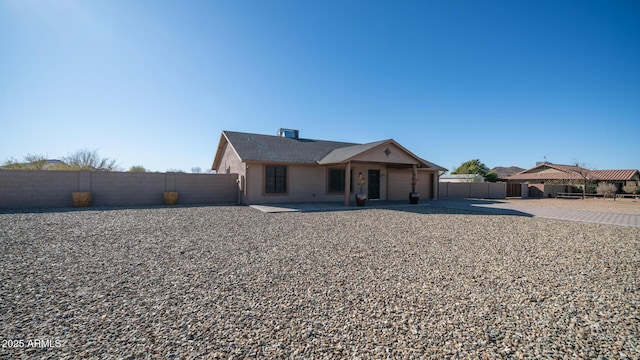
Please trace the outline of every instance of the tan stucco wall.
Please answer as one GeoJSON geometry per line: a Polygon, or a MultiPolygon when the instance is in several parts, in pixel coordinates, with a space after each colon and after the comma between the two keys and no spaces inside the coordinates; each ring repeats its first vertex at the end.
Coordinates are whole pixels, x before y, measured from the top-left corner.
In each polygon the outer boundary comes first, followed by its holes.
{"type": "MultiPolygon", "coordinates": [[[[340,202],[344,200],[344,194],[327,193],[328,168],[337,168],[341,166],[319,166],[287,165],[287,182],[288,192],[284,194],[264,194],[264,168],[266,164],[250,163],[247,167],[246,177],[247,181],[245,185],[246,195],[245,202],[252,204],[269,203],[326,201],[327,202],[340,202]]],[[[407,200],[411,187],[411,170],[388,169],[382,164],[364,164],[356,163],[351,165],[353,189],[350,195],[351,202],[360,190],[357,184],[359,174],[361,171],[366,181],[363,191],[368,194],[368,170],[380,170],[380,200],[407,200]]],[[[433,198],[433,172],[419,171],[419,180],[417,189],[423,199],[433,198]]]]}
{"type": "Polygon", "coordinates": [[[251,204],[268,203],[297,202],[332,201],[341,201],[345,198],[343,194],[328,194],[326,182],[327,172],[327,167],[321,166],[287,165],[287,188],[288,192],[285,194],[264,194],[264,169],[267,164],[251,163],[247,165],[246,202],[251,204]]]}
{"type": "Polygon", "coordinates": [[[245,165],[240,159],[230,145],[228,143],[224,145],[223,154],[218,168],[214,170],[219,174],[224,174],[235,173],[245,176],[245,165]]]}
{"type": "Polygon", "coordinates": [[[223,154],[217,169],[215,169],[217,174],[236,174],[238,175],[236,183],[238,190],[238,197],[237,202],[241,204],[246,203],[246,165],[238,156],[231,146],[227,142],[223,149],[223,154]]]}
{"type": "MultiPolygon", "coordinates": [[[[404,170],[394,169],[389,169],[388,190],[388,200],[400,201],[401,200],[408,200],[409,193],[411,192],[411,185],[412,169],[402,169],[404,170]]],[[[418,181],[416,185],[416,191],[419,192],[422,199],[429,199],[433,198],[433,180],[432,172],[422,171],[418,171],[418,181]]]]}
{"type": "MultiPolygon", "coordinates": [[[[343,202],[344,194],[327,193],[328,168],[340,168],[345,166],[312,166],[279,164],[287,166],[287,194],[264,194],[264,173],[266,165],[280,165],[274,164],[248,163],[246,169],[245,202],[251,204],[281,203],[288,202],[343,202]]],[[[350,198],[353,202],[355,194],[360,192],[358,184],[358,175],[362,172],[366,182],[362,190],[368,195],[368,170],[380,170],[380,200],[408,200],[408,195],[411,190],[411,179],[412,173],[411,169],[400,170],[396,169],[389,169],[383,164],[355,163],[351,165],[353,190],[350,194],[350,198]]],[[[418,171],[419,180],[416,189],[424,200],[434,198],[434,186],[433,177],[437,178],[437,173],[429,171],[418,171]]]]}
{"type": "Polygon", "coordinates": [[[352,199],[354,194],[360,192],[360,188],[358,184],[359,175],[361,172],[365,179],[365,184],[363,187],[363,192],[368,195],[368,170],[380,170],[380,196],[379,200],[387,200],[387,181],[388,175],[386,166],[382,165],[374,164],[352,164],[351,166],[353,173],[352,181],[353,185],[352,199]]]}

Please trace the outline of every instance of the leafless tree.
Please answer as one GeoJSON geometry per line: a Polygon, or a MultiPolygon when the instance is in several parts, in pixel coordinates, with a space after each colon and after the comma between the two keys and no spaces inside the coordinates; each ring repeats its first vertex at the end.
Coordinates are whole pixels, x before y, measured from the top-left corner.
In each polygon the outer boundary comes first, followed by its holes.
{"type": "Polygon", "coordinates": [[[93,170],[116,171],[118,168],[115,160],[107,158],[101,158],[98,154],[97,150],[91,150],[83,149],[65,156],[63,159],[70,169],[77,170],[93,170]]]}
{"type": "Polygon", "coordinates": [[[25,156],[23,161],[21,162],[16,159],[12,158],[9,159],[4,162],[2,167],[6,169],[17,170],[45,170],[48,163],[47,157],[45,155],[37,154],[29,154],[25,156]]]}
{"type": "Polygon", "coordinates": [[[583,201],[586,198],[586,194],[588,182],[590,179],[590,174],[591,170],[589,169],[585,163],[582,163],[578,161],[575,161],[574,164],[575,168],[575,172],[579,175],[580,175],[582,182],[582,197],[583,201]]]}

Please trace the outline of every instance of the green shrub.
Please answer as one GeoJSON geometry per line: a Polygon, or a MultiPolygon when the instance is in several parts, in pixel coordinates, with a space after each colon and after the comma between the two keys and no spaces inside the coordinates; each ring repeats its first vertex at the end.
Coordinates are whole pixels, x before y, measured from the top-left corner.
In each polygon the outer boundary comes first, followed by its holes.
{"type": "Polygon", "coordinates": [[[498,180],[498,174],[493,171],[488,171],[485,176],[485,180],[488,182],[497,182],[498,180]]]}

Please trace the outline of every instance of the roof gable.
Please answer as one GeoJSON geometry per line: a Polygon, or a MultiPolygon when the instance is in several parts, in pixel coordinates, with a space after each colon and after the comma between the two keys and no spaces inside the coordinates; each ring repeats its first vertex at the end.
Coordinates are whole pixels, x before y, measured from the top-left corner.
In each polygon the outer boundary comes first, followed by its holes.
{"type": "Polygon", "coordinates": [[[420,168],[431,168],[435,170],[447,170],[415,155],[392,139],[389,139],[370,143],[335,149],[325,157],[319,161],[319,164],[324,164],[345,163],[349,161],[375,162],[384,163],[392,163],[408,165],[415,164],[420,168]]]}
{"type": "Polygon", "coordinates": [[[379,162],[388,163],[415,164],[420,166],[418,167],[429,167],[422,163],[421,159],[400,147],[395,141],[391,140],[392,141],[387,141],[355,157],[354,160],[359,161],[379,162]]]}
{"type": "Polygon", "coordinates": [[[376,142],[368,143],[364,144],[360,144],[339,148],[333,150],[327,155],[318,161],[321,164],[342,163],[348,161],[361,154],[386,142],[387,141],[380,141],[376,142]]]}

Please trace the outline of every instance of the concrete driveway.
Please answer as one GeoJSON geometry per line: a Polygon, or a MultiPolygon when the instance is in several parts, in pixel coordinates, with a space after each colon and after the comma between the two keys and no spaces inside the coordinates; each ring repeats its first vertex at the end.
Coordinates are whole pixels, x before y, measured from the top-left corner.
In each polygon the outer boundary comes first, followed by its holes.
{"type": "Polygon", "coordinates": [[[640,215],[590,211],[584,210],[566,209],[536,206],[516,205],[502,202],[498,200],[467,199],[465,200],[433,200],[425,202],[425,205],[455,209],[486,212],[493,213],[504,213],[504,211],[513,211],[533,217],[537,217],[581,222],[605,224],[640,227],[640,215]]]}

